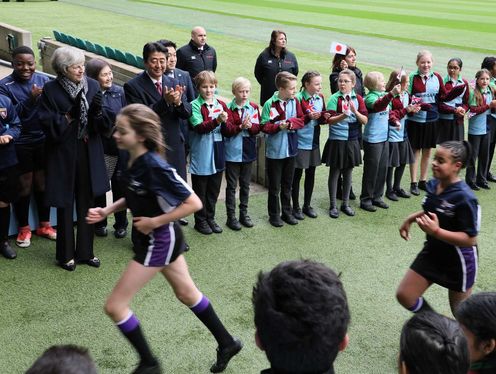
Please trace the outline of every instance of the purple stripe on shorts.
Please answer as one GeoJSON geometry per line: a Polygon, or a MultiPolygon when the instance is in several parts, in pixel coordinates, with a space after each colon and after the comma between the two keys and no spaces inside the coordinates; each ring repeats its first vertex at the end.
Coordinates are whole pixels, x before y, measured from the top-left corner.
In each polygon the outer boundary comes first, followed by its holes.
{"type": "Polygon", "coordinates": [[[476,277],[477,271],[477,250],[475,246],[474,247],[464,248],[460,249],[465,260],[466,272],[466,290],[470,289],[474,285],[476,277]]]}
{"type": "Polygon", "coordinates": [[[200,301],[195,305],[191,307],[190,308],[193,313],[198,314],[204,311],[209,305],[209,299],[204,295],[202,295],[202,297],[200,301]]]}
{"type": "Polygon", "coordinates": [[[127,319],[117,323],[117,327],[121,330],[122,333],[127,333],[133,330],[139,325],[139,321],[135,315],[131,312],[131,314],[127,319]]]}
{"type": "Polygon", "coordinates": [[[173,250],[175,243],[171,243],[172,238],[175,238],[175,236],[171,235],[171,230],[175,230],[174,229],[173,225],[166,225],[156,228],[150,236],[150,244],[147,251],[151,251],[151,256],[147,256],[149,259],[148,264],[145,264],[145,266],[163,266],[168,264],[167,259],[171,256],[168,256],[169,252],[173,250]]]}

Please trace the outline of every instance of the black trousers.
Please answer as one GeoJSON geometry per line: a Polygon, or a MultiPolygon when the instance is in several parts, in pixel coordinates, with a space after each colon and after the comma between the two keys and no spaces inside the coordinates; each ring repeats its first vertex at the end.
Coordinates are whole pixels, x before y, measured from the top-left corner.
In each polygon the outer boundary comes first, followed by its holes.
{"type": "Polygon", "coordinates": [[[77,156],[75,170],[75,187],[74,191],[70,192],[74,197],[77,216],[77,238],[75,238],[73,219],[73,206],[57,208],[57,228],[56,251],[56,259],[61,263],[65,263],[73,259],[77,261],[85,261],[94,258],[93,250],[94,226],[86,223],[86,216],[89,208],[94,207],[94,200],[91,188],[88,153],[87,144],[82,141],[78,141],[77,156]]]}
{"type": "Polygon", "coordinates": [[[266,164],[268,179],[268,213],[270,217],[278,217],[281,213],[281,206],[282,208],[282,215],[288,216],[292,215],[291,200],[291,195],[295,164],[296,157],[290,157],[282,159],[276,159],[266,158],[266,164]],[[279,196],[280,198],[280,205],[279,202],[279,196]]]}
{"type": "Polygon", "coordinates": [[[227,215],[229,217],[235,217],[235,210],[236,200],[235,195],[238,182],[239,181],[240,190],[239,195],[240,202],[239,207],[240,214],[246,214],[247,212],[250,188],[250,184],[252,167],[252,162],[226,162],[226,170],[225,175],[227,184],[226,185],[226,195],[225,200],[227,215]]]}
{"type": "Polygon", "coordinates": [[[372,202],[381,200],[384,190],[388,166],[389,148],[389,144],[387,141],[379,143],[370,143],[363,141],[363,147],[364,151],[363,160],[364,163],[362,181],[362,187],[360,199],[363,204],[371,204],[372,202]]]}
{"type": "MultiPolygon", "coordinates": [[[[115,222],[113,227],[117,230],[120,229],[126,229],[128,225],[127,214],[127,210],[124,210],[114,213],[115,222]]],[[[111,179],[112,197],[114,202],[118,200],[124,196],[120,183],[117,180],[115,171],[111,179]]],[[[106,194],[95,198],[95,206],[100,207],[106,207],[106,194]]],[[[107,217],[105,219],[95,224],[95,228],[106,227],[107,225],[107,217]]]]}
{"type": "Polygon", "coordinates": [[[487,174],[489,163],[490,132],[484,135],[468,135],[468,140],[472,147],[472,154],[467,165],[466,172],[466,183],[475,183],[482,184],[487,183],[487,174]],[[477,175],[475,170],[476,160],[477,162],[477,175]]]}
{"type": "Polygon", "coordinates": [[[220,190],[222,179],[222,171],[215,174],[204,176],[191,174],[192,187],[194,191],[199,197],[203,204],[203,208],[195,213],[194,212],[195,222],[199,222],[207,220],[213,220],[215,217],[215,209],[220,190]]]}

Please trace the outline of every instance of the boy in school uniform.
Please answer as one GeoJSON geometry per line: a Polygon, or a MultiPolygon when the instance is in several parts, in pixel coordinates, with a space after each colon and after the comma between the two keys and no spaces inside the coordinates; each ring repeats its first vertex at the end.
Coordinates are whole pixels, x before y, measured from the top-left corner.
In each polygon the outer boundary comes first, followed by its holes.
{"type": "Polygon", "coordinates": [[[297,79],[293,74],[286,72],[281,72],[276,75],[275,81],[278,91],[265,103],[262,111],[261,130],[267,134],[266,145],[266,164],[268,176],[268,211],[270,224],[275,227],[282,227],[284,222],[291,225],[296,225],[299,221],[293,216],[291,204],[291,195],[296,156],[298,151],[298,139],[296,131],[304,126],[303,114],[300,102],[295,98],[297,79]],[[279,205],[279,195],[281,203],[279,205]]]}
{"type": "Polygon", "coordinates": [[[247,213],[252,164],[256,159],[256,136],[260,130],[259,119],[260,115],[258,105],[249,101],[249,97],[251,90],[251,84],[249,80],[242,77],[237,77],[232,84],[232,92],[235,97],[228,105],[228,116],[231,120],[231,126],[227,127],[225,142],[226,168],[226,200],[227,220],[226,225],[233,230],[237,231],[241,229],[242,225],[249,228],[253,226],[253,222],[247,213]],[[235,212],[235,195],[238,181],[239,179],[240,189],[239,222],[236,217],[235,212]]]}

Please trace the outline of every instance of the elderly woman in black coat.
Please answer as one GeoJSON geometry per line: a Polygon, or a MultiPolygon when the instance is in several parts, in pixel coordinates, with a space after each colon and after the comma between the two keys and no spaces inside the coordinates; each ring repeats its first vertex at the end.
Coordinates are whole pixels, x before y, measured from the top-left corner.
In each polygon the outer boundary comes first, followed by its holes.
{"type": "Polygon", "coordinates": [[[80,50],[70,47],[63,47],[56,50],[52,57],[52,66],[57,75],[56,79],[45,84],[40,103],[39,118],[47,138],[46,195],[47,203],[57,208],[57,221],[58,231],[56,245],[56,259],[63,269],[71,271],[75,269],[77,263],[84,263],[94,267],[100,267],[100,261],[93,253],[94,227],[86,223],[85,218],[88,209],[94,206],[94,197],[104,194],[109,188],[100,133],[109,132],[110,124],[102,109],[102,96],[99,85],[96,81],[85,76],[84,55],[80,50]],[[75,201],[77,221],[77,236],[76,241],[73,226],[73,211],[75,201]]]}

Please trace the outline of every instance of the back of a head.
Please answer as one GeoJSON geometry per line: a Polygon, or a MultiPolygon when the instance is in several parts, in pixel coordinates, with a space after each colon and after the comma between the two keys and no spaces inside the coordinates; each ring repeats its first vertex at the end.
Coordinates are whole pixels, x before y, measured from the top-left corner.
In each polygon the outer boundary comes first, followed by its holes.
{"type": "Polygon", "coordinates": [[[92,359],[89,354],[87,349],[72,345],[62,345],[58,346],[53,346],[46,350],[24,374],[97,374],[97,369],[92,359]]]}
{"type": "Polygon", "coordinates": [[[427,373],[446,374],[467,374],[469,367],[469,355],[467,341],[460,326],[457,321],[448,318],[434,312],[425,312],[414,315],[411,319],[407,321],[403,327],[400,340],[400,362],[403,362],[407,369],[409,374],[423,374],[427,373]]]}
{"type": "Polygon", "coordinates": [[[255,322],[258,337],[273,370],[288,373],[299,373],[308,372],[317,373],[329,370],[339,350],[340,345],[345,338],[350,317],[346,295],[341,282],[336,273],[321,263],[306,260],[282,262],[268,273],[260,273],[253,291],[255,322]]]}

